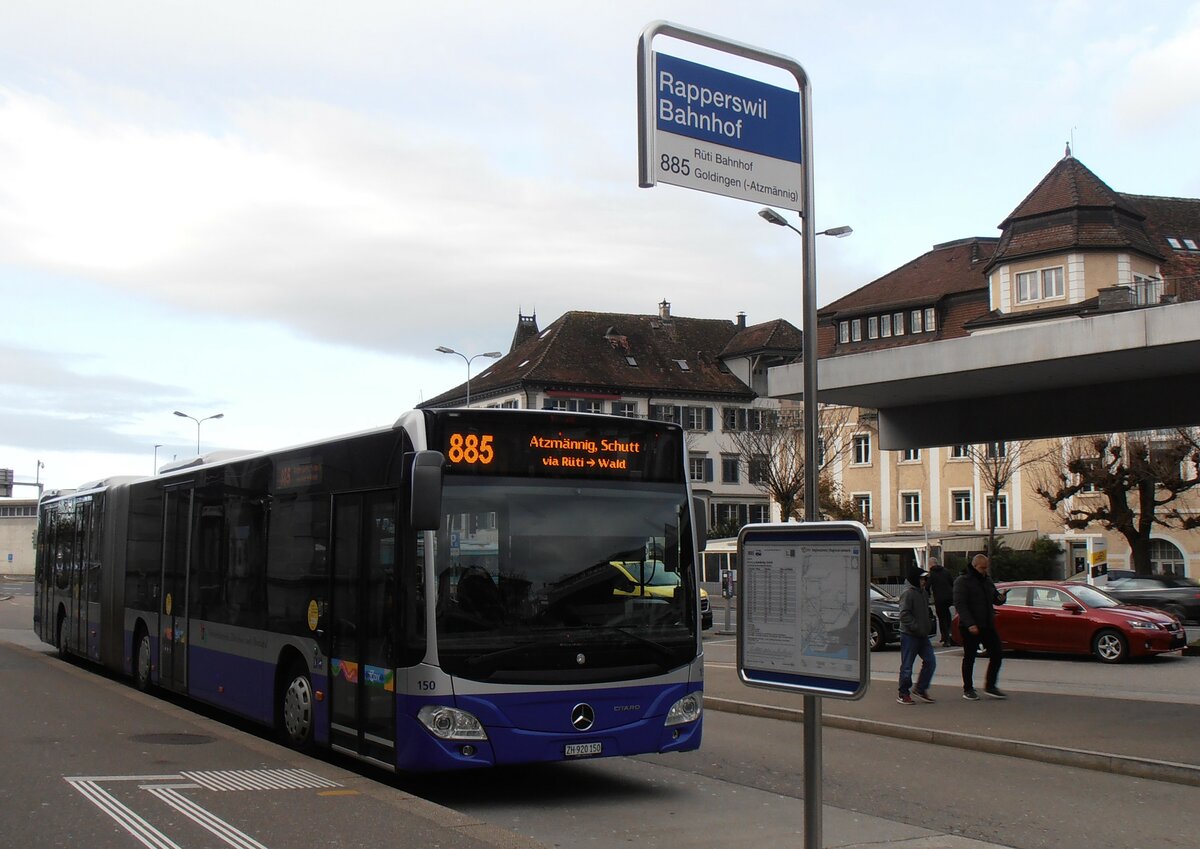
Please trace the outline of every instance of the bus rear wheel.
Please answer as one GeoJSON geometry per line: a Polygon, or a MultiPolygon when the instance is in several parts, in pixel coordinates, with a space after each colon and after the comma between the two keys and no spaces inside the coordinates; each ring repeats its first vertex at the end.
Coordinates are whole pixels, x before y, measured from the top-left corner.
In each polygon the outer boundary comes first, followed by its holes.
{"type": "Polygon", "coordinates": [[[152,684],[151,671],[152,662],[151,657],[152,648],[148,632],[143,628],[139,628],[135,640],[135,653],[133,661],[134,680],[137,689],[143,692],[148,692],[152,684]]]}
{"type": "Polygon", "coordinates": [[[314,693],[310,678],[306,669],[298,662],[293,662],[282,679],[278,698],[279,708],[280,729],[286,743],[295,749],[302,750],[309,748],[312,742],[315,722],[313,713],[314,693]]]}

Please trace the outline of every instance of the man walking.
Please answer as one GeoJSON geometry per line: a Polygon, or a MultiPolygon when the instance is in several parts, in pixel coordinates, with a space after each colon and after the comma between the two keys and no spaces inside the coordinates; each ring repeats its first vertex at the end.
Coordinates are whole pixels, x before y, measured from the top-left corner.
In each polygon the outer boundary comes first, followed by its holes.
{"type": "Polygon", "coordinates": [[[953,643],[951,631],[951,615],[950,611],[953,600],[953,579],[949,572],[940,564],[937,558],[930,558],[927,583],[932,595],[937,618],[941,646],[951,646],[953,643]]]}
{"type": "Polygon", "coordinates": [[[978,554],[972,560],[970,566],[955,582],[953,588],[953,602],[958,614],[963,645],[962,675],[965,700],[977,701],[979,697],[974,688],[973,672],[976,655],[980,644],[986,648],[988,656],[984,693],[993,698],[1004,699],[1008,697],[996,687],[1001,664],[1002,645],[995,624],[995,606],[1004,604],[1007,592],[999,593],[989,575],[990,561],[986,555],[978,554]]]}
{"type": "Polygon", "coordinates": [[[913,696],[926,703],[935,702],[928,692],[936,666],[936,658],[930,639],[933,623],[924,585],[925,573],[915,565],[910,566],[906,585],[900,596],[899,604],[901,652],[898,703],[906,705],[914,704],[913,696]],[[916,687],[912,688],[912,669],[918,655],[922,663],[916,687]]]}

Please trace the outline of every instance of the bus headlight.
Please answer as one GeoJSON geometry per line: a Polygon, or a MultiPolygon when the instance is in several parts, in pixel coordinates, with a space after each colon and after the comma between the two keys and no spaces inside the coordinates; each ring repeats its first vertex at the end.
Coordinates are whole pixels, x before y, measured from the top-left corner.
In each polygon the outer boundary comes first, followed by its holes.
{"type": "Polygon", "coordinates": [[[674,726],[696,721],[700,717],[702,710],[702,693],[694,692],[677,701],[669,710],[665,722],[665,726],[674,726]]]}
{"type": "Polygon", "coordinates": [[[470,713],[447,706],[439,705],[425,705],[418,711],[418,718],[428,731],[438,738],[446,740],[488,740],[487,735],[478,719],[470,713]]]}

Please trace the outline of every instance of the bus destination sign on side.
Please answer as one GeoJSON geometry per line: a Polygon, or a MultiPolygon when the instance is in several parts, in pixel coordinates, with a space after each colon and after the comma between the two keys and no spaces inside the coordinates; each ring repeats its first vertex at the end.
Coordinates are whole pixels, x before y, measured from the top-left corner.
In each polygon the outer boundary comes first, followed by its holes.
{"type": "Polygon", "coordinates": [[[654,53],[653,96],[655,119],[653,170],[657,181],[800,211],[802,207],[801,121],[799,93],[658,52],[654,53]]]}

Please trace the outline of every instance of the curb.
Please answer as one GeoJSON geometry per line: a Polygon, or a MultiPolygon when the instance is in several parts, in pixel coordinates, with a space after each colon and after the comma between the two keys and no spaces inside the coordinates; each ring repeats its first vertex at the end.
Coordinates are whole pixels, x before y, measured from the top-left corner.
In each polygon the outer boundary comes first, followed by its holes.
{"type": "MultiPolygon", "coordinates": [[[[822,722],[824,726],[931,744],[1021,758],[1036,761],[1190,786],[1200,787],[1200,766],[999,738],[987,737],[934,729],[918,728],[880,721],[838,715],[822,714],[822,722]]],[[[705,696],[704,708],[741,715],[795,722],[803,721],[803,710],[705,696]]]]}

